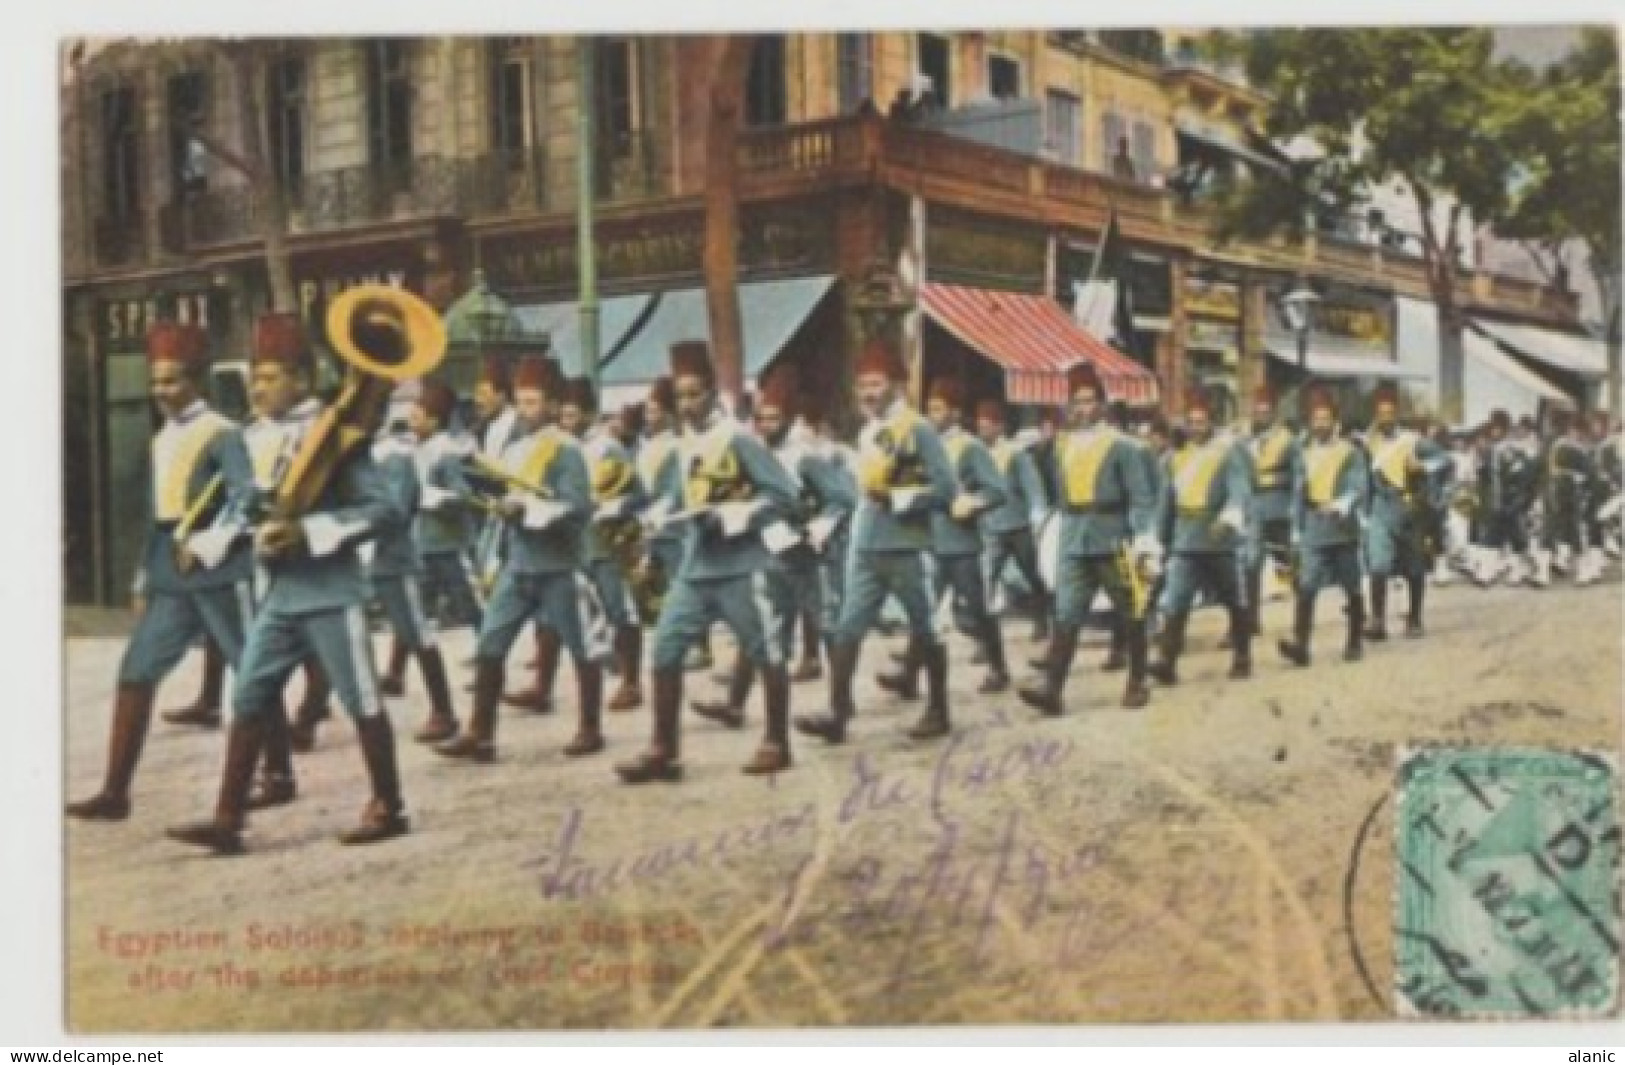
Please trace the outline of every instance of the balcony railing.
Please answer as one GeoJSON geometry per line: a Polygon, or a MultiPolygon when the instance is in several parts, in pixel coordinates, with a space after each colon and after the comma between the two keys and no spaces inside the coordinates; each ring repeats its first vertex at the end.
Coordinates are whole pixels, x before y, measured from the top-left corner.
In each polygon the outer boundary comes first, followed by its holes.
{"type": "Polygon", "coordinates": [[[738,138],[737,155],[741,176],[766,177],[790,174],[802,174],[843,168],[859,160],[863,152],[862,124],[848,119],[829,119],[815,122],[743,131],[738,138]]]}
{"type": "Polygon", "coordinates": [[[546,209],[548,202],[547,162],[543,149],[532,147],[497,151],[464,163],[459,201],[464,212],[473,215],[499,215],[533,213],[546,209]]]}

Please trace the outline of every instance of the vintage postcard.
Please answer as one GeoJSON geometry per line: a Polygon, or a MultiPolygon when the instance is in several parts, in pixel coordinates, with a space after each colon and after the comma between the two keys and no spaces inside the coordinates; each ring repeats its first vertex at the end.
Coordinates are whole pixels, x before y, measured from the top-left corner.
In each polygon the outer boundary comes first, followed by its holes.
{"type": "Polygon", "coordinates": [[[1620,1006],[1621,524],[1619,35],[1614,25],[1076,27],[496,36],[76,36],[59,41],[64,783],[50,804],[64,852],[63,1027],[74,1036],[1314,1022],[1617,1022],[1620,1006]]]}

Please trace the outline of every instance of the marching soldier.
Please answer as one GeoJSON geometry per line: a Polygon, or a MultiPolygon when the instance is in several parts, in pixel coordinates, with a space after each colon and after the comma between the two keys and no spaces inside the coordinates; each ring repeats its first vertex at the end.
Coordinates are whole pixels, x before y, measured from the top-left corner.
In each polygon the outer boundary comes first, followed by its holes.
{"type": "Polygon", "coordinates": [[[1276,398],[1268,386],[1261,386],[1254,394],[1247,444],[1254,478],[1247,550],[1247,578],[1246,601],[1249,607],[1251,636],[1261,636],[1264,566],[1272,561],[1286,567],[1291,556],[1293,475],[1299,459],[1300,446],[1297,432],[1290,426],[1276,421],[1276,398]]]}
{"type": "Polygon", "coordinates": [[[1480,469],[1480,498],[1485,511],[1484,547],[1475,579],[1482,587],[1492,583],[1500,572],[1505,572],[1509,584],[1521,584],[1529,577],[1526,561],[1530,546],[1525,521],[1534,497],[1538,464],[1528,445],[1509,438],[1510,419],[1506,411],[1498,409],[1491,413],[1486,456],[1480,469]]]}
{"type": "MultiPolygon", "coordinates": [[[[407,833],[393,731],[379,691],[365,617],[366,580],[357,548],[393,523],[404,522],[368,450],[358,448],[344,459],[307,513],[295,519],[270,518],[253,529],[253,543],[267,576],[262,603],[250,630],[233,689],[233,713],[214,818],[169,829],[169,837],[222,854],[240,854],[251,773],[271,722],[281,714],[280,693],[288,677],[305,657],[314,654],[357,730],[372,794],[356,827],[340,835],[344,844],[366,844],[407,833]]],[[[379,358],[404,364],[421,345],[433,345],[441,327],[431,308],[417,303],[374,307],[369,301],[383,302],[368,286],[341,295],[330,310],[330,320],[352,317],[368,326],[369,351],[356,350],[349,330],[337,330],[331,339],[349,364],[379,358]]],[[[297,360],[257,359],[252,370],[255,391],[293,395],[293,378],[309,378],[309,357],[297,360]]]]}
{"type": "Polygon", "coordinates": [[[584,377],[567,381],[560,407],[560,428],[580,441],[591,481],[594,515],[587,532],[588,573],[613,631],[613,650],[620,686],[607,705],[611,711],[630,711],[642,705],[641,681],[642,631],[627,579],[636,560],[618,556],[614,540],[637,521],[636,514],[645,500],[631,453],[618,436],[612,421],[595,422],[597,407],[591,382],[584,377]]]}
{"type": "Polygon", "coordinates": [[[1246,598],[1244,572],[1244,541],[1252,499],[1253,472],[1246,445],[1214,433],[1207,394],[1198,390],[1185,404],[1189,436],[1184,446],[1168,456],[1155,521],[1158,537],[1170,554],[1160,606],[1165,624],[1160,635],[1160,657],[1147,671],[1162,684],[1177,684],[1177,663],[1183,649],[1189,615],[1198,590],[1204,588],[1229,612],[1229,643],[1233,654],[1229,678],[1242,679],[1251,676],[1251,619],[1246,598]]]}
{"type": "Polygon", "coordinates": [[[206,404],[201,393],[208,360],[206,334],[197,326],[159,320],[146,334],[151,396],[165,419],[149,449],[150,525],[135,588],[137,623],[118,668],[107,766],[101,790],[91,798],[66,805],[68,815],[86,820],[125,820],[131,811],[130,789],[149,728],[155,691],[200,634],[207,632],[229,662],[238,662],[251,612],[250,558],[241,546],[209,560],[193,537],[205,533],[225,507],[246,497],[253,485],[240,430],[206,404]]]}
{"type": "Polygon", "coordinates": [[[1594,479],[1591,495],[1592,504],[1588,518],[1590,532],[1589,540],[1593,553],[1591,568],[1600,578],[1605,564],[1605,556],[1620,558],[1619,532],[1622,492],[1625,488],[1625,451],[1617,422],[1611,432],[1607,411],[1593,411],[1590,421],[1591,463],[1594,479]]]}
{"type": "Polygon", "coordinates": [[[657,566],[664,581],[668,583],[675,577],[681,565],[683,554],[683,543],[677,523],[646,519],[664,517],[660,512],[662,501],[680,500],[683,474],[677,435],[675,395],[669,375],[657,379],[645,400],[643,417],[645,437],[636,457],[637,471],[643,495],[652,502],[645,512],[645,542],[648,554],[648,565],[657,566]]]}
{"type": "MultiPolygon", "coordinates": [[[[765,585],[779,631],[773,634],[787,663],[793,653],[794,629],[799,619],[823,617],[825,609],[827,554],[857,502],[855,484],[795,417],[796,385],[792,368],[781,364],[765,383],[755,406],[756,433],[799,489],[797,513],[772,543],[763,535],[772,557],[765,585]]],[[[745,706],[755,675],[747,656],[738,653],[724,701],[694,701],[694,712],[733,728],[743,727],[745,706]]]]}
{"type": "Polygon", "coordinates": [[[1589,501],[1594,485],[1591,451],[1579,426],[1569,411],[1557,410],[1551,420],[1553,439],[1544,458],[1542,548],[1537,558],[1536,585],[1547,585],[1555,552],[1560,560],[1559,571],[1567,572],[1572,567],[1576,585],[1588,585],[1600,578],[1600,571],[1594,571],[1593,555],[1587,536],[1589,501]]]}
{"type": "Polygon", "coordinates": [[[840,744],[855,713],[851,687],[864,636],[874,627],[886,596],[896,596],[906,614],[911,640],[906,654],[925,665],[928,687],[926,714],[907,733],[914,739],[928,739],[948,733],[948,653],[935,628],[931,596],[921,556],[932,544],[932,513],[947,508],[958,491],[954,473],[934,428],[909,407],[904,391],[908,370],[888,344],[874,339],[862,350],[855,368],[857,398],[867,421],[860,434],[858,482],[863,494],[855,517],[842,601],[830,648],[830,713],[798,717],[798,730],[840,744]]]}
{"type": "Polygon", "coordinates": [[[1410,598],[1404,636],[1417,639],[1423,632],[1422,614],[1427,580],[1435,555],[1440,549],[1437,510],[1440,480],[1450,458],[1429,438],[1399,425],[1397,395],[1393,387],[1385,384],[1375,393],[1373,420],[1365,442],[1371,466],[1371,494],[1365,534],[1365,553],[1370,589],[1370,623],[1364,634],[1365,640],[1385,641],[1388,584],[1395,576],[1404,578],[1410,598]]]}
{"type": "Polygon", "coordinates": [[[1347,597],[1348,636],[1343,657],[1349,662],[1362,658],[1362,634],[1365,618],[1359,554],[1361,512],[1369,493],[1369,476],[1362,452],[1350,441],[1339,436],[1335,408],[1328,392],[1318,387],[1308,396],[1309,436],[1301,449],[1293,476],[1293,542],[1298,561],[1295,588],[1293,639],[1278,642],[1283,656],[1300,667],[1309,665],[1315,600],[1322,589],[1334,584],[1342,587],[1347,597]]]}
{"type": "Polygon", "coordinates": [[[791,767],[788,672],[776,637],[786,620],[777,619],[766,588],[767,540],[785,534],[785,520],[795,514],[797,488],[770,452],[746,432],[720,405],[708,345],[703,341],[685,341],[671,346],[671,371],[682,431],[682,503],[667,502],[689,524],[685,559],[666,599],[655,631],[652,660],[654,726],[651,746],[635,760],[615,766],[624,784],[681,780],[680,727],[684,656],[710,625],[720,619],[733,631],[737,645],[763,679],[767,719],[764,740],[743,770],[750,774],[769,774],[791,767]]]}
{"type": "MultiPolygon", "coordinates": [[[[1007,490],[987,448],[961,425],[964,405],[962,388],[956,379],[943,377],[932,382],[927,403],[927,418],[937,433],[955,477],[956,490],[947,507],[932,513],[932,555],[935,561],[933,603],[940,603],[945,594],[952,596],[955,616],[963,629],[977,641],[991,668],[978,690],[983,695],[1007,691],[1010,683],[1000,626],[988,609],[986,580],[981,561],[983,546],[979,528],[981,515],[1004,504],[1007,490]]],[[[876,676],[879,686],[906,699],[917,699],[918,672],[923,662],[917,653],[904,659],[900,672],[876,676]]]]}
{"type": "Polygon", "coordinates": [[[513,385],[506,365],[500,358],[488,357],[481,363],[481,372],[472,394],[476,414],[478,419],[475,431],[478,450],[489,459],[498,460],[510,445],[524,434],[517,412],[511,403],[513,385]]]}
{"type": "MultiPolygon", "coordinates": [[[[409,656],[417,660],[431,705],[430,717],[414,738],[423,743],[441,742],[456,734],[457,725],[442,655],[438,646],[434,622],[424,611],[420,583],[423,567],[413,529],[421,518],[420,505],[423,494],[416,459],[416,431],[409,428],[406,434],[388,434],[373,446],[373,459],[392,500],[395,519],[377,529],[372,556],[367,569],[373,592],[393,631],[388,669],[379,684],[380,694],[395,697],[405,695],[405,665],[409,656]]],[[[409,405],[408,421],[421,424],[422,398],[409,405]]],[[[425,383],[422,396],[430,395],[430,387],[444,389],[437,383],[425,383]]]]}
{"type": "Polygon", "coordinates": [[[576,441],[552,420],[548,396],[559,392],[562,382],[555,364],[534,354],[520,361],[514,380],[516,410],[522,435],[503,452],[499,467],[506,473],[499,509],[505,535],[502,567],[486,607],[476,642],[474,696],[469,726],[460,736],[434,749],[446,757],[487,763],[495,761],[496,708],[502,693],[506,656],[527,621],[536,627],[539,646],[568,649],[574,664],[581,696],[578,732],[563,751],[573,758],[599,752],[604,746],[600,719],[601,667],[588,645],[591,590],[576,575],[586,566],[585,535],[591,516],[591,487],[586,462],[576,441]]]}
{"type": "MultiPolygon", "coordinates": [[[[408,422],[416,442],[412,458],[420,486],[420,507],[414,531],[426,584],[452,600],[451,615],[458,620],[469,619],[477,630],[481,611],[463,557],[471,517],[463,492],[461,469],[474,447],[471,439],[449,432],[449,421],[456,402],[455,393],[441,381],[424,381],[419,397],[407,409],[408,422]]],[[[400,694],[391,691],[386,677],[385,694],[400,694]]],[[[390,675],[398,675],[392,660],[390,675]]]]}
{"type": "Polygon", "coordinates": [[[1122,705],[1132,710],[1148,703],[1145,615],[1148,609],[1152,574],[1161,564],[1161,548],[1151,533],[1156,501],[1149,478],[1144,448],[1105,423],[1105,392],[1091,364],[1083,362],[1068,370],[1070,428],[1055,440],[1055,465],[1062,524],[1057,568],[1055,633],[1039,685],[1023,685],[1018,692],[1023,701],[1052,717],[1063,713],[1062,695],[1080,634],[1097,591],[1105,590],[1125,628],[1129,670],[1122,705]]]}
{"type": "Polygon", "coordinates": [[[978,435],[991,454],[996,469],[1003,479],[1007,490],[1000,505],[986,513],[982,522],[990,539],[988,572],[990,584],[997,585],[1007,565],[1013,562],[1036,603],[1032,638],[1036,643],[1049,639],[1050,618],[1053,606],[1051,597],[1038,572],[1033,526],[1047,504],[1044,488],[1030,452],[1006,435],[1007,416],[1003,403],[992,399],[979,402],[976,414],[978,435]]]}

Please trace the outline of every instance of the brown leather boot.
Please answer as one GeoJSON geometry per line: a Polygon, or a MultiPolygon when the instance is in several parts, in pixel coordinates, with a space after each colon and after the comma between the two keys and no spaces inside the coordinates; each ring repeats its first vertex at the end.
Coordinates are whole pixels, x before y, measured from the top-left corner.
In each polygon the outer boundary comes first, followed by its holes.
{"type": "Polygon", "coordinates": [[[632,711],[642,706],[643,700],[640,683],[641,668],[642,630],[634,624],[619,628],[615,635],[615,652],[618,665],[618,689],[607,704],[607,710],[614,712],[632,711]]]}
{"type": "Polygon", "coordinates": [[[234,716],[228,729],[224,767],[215,814],[212,819],[169,828],[166,833],[170,838],[204,848],[218,854],[238,854],[243,852],[241,833],[245,825],[248,794],[255,766],[260,756],[267,716],[279,708],[272,707],[258,714],[234,716]]]}
{"type": "Polygon", "coordinates": [[[1363,647],[1362,640],[1365,618],[1365,604],[1363,596],[1356,594],[1350,601],[1348,613],[1348,628],[1344,656],[1344,661],[1360,661],[1363,657],[1363,647]]]}
{"type": "Polygon", "coordinates": [[[1021,700],[1048,716],[1059,716],[1063,713],[1062,692],[1076,652],[1080,630],[1075,626],[1056,624],[1051,641],[1049,655],[1044,664],[1041,686],[1023,685],[1018,688],[1018,695],[1021,700]]]}
{"type": "Polygon", "coordinates": [[[783,664],[762,668],[766,726],[763,740],[752,758],[742,769],[747,775],[767,775],[791,768],[789,725],[790,677],[783,664]]]}
{"type": "Polygon", "coordinates": [[[720,723],[729,728],[740,729],[745,725],[745,708],[754,681],[755,671],[748,659],[742,652],[737,652],[732,672],[728,679],[728,688],[723,700],[698,699],[691,701],[691,709],[699,716],[720,723]]]}
{"type": "Polygon", "coordinates": [[[1370,577],[1371,616],[1363,634],[1365,639],[1375,642],[1381,642],[1387,640],[1386,613],[1388,586],[1387,577],[1370,577]]]}
{"type": "Polygon", "coordinates": [[[815,613],[807,613],[802,616],[801,632],[803,645],[801,659],[790,675],[791,681],[795,683],[811,682],[821,679],[823,674],[821,665],[822,645],[822,637],[819,620],[815,613]]]}
{"type": "Polygon", "coordinates": [[[396,757],[395,743],[391,723],[386,713],[381,712],[357,720],[357,730],[363,757],[373,794],[357,826],[341,834],[338,840],[345,845],[358,845],[376,842],[406,834],[410,828],[405,815],[396,757]]]}
{"type": "Polygon", "coordinates": [[[951,731],[948,700],[948,659],[946,646],[939,642],[924,649],[922,654],[927,678],[927,705],[924,713],[917,723],[908,730],[907,734],[911,739],[924,740],[945,736],[951,731]]]}
{"type": "Polygon", "coordinates": [[[987,649],[986,659],[989,666],[989,671],[978,688],[978,693],[986,695],[1004,693],[1010,688],[1011,682],[1007,664],[1000,623],[989,615],[984,620],[982,645],[987,649]]]}
{"type": "Polygon", "coordinates": [[[129,792],[149,728],[155,692],[153,685],[120,683],[116,689],[107,764],[102,789],[92,798],[67,804],[67,815],[80,819],[117,821],[128,818],[131,807],[129,792]]]}
{"type": "Polygon", "coordinates": [[[1151,696],[1147,682],[1148,654],[1146,625],[1144,620],[1128,619],[1125,623],[1129,673],[1120,705],[1127,709],[1139,709],[1147,705],[1151,696]]]}
{"type": "Polygon", "coordinates": [[[605,742],[602,732],[603,676],[602,667],[595,663],[578,662],[575,670],[578,682],[579,720],[577,733],[562,752],[568,757],[580,757],[604,750],[605,742]]]}
{"type": "Polygon", "coordinates": [[[285,709],[280,702],[260,716],[263,760],[261,776],[247,800],[246,809],[255,810],[291,803],[296,798],[297,792],[292,755],[292,736],[285,709]]]}
{"type": "Polygon", "coordinates": [[[902,700],[912,701],[919,699],[918,680],[919,672],[923,665],[926,652],[923,642],[911,637],[900,659],[900,668],[896,673],[879,673],[874,678],[877,685],[902,700]]]}
{"type": "Polygon", "coordinates": [[[469,728],[451,741],[437,745],[432,749],[446,757],[489,763],[495,760],[494,737],[496,725],[496,707],[501,696],[503,680],[503,661],[496,659],[477,658],[475,663],[474,700],[469,728]]]}
{"type": "Polygon", "coordinates": [[[1246,679],[1252,675],[1251,651],[1251,611],[1245,607],[1234,607],[1229,611],[1232,652],[1232,664],[1228,675],[1230,679],[1246,679]]]}
{"type": "Polygon", "coordinates": [[[1310,663],[1310,645],[1314,599],[1309,595],[1301,593],[1295,597],[1294,608],[1293,639],[1278,641],[1278,648],[1283,657],[1299,667],[1307,667],[1310,663]]]}
{"type": "Polygon", "coordinates": [[[675,782],[682,779],[683,769],[680,760],[680,715],[683,675],[683,668],[656,668],[651,675],[653,694],[653,738],[649,748],[632,761],[616,764],[615,771],[623,783],[634,785],[655,782],[675,782]]]}
{"type": "Polygon", "coordinates": [[[845,741],[848,724],[856,714],[852,693],[852,682],[859,657],[860,644],[854,643],[834,643],[830,649],[830,694],[831,708],[830,713],[798,716],[794,720],[795,728],[807,735],[819,737],[831,744],[839,744],[845,741]]]}
{"type": "Polygon", "coordinates": [[[222,718],[221,712],[225,663],[223,654],[213,639],[205,639],[202,685],[197,699],[189,706],[161,712],[163,719],[172,724],[214,729],[220,726],[222,718]]]}
{"type": "Polygon", "coordinates": [[[418,651],[417,658],[429,698],[431,713],[424,725],[414,736],[415,741],[421,743],[436,743],[448,740],[455,736],[459,727],[453,708],[448,678],[442,653],[438,647],[427,647],[418,651]]]}
{"type": "Polygon", "coordinates": [[[555,709],[552,694],[560,657],[561,641],[552,629],[538,628],[535,635],[536,661],[534,686],[528,690],[509,693],[501,697],[506,704],[538,714],[550,713],[555,709]]]}
{"type": "Polygon", "coordinates": [[[1168,614],[1159,641],[1159,659],[1148,666],[1148,674],[1162,684],[1172,686],[1178,684],[1177,663],[1183,649],[1188,621],[1188,614],[1168,614]]]}
{"type": "Polygon", "coordinates": [[[290,740],[293,751],[300,753],[308,753],[314,749],[317,724],[330,717],[329,701],[331,693],[330,683],[316,658],[312,657],[305,661],[304,667],[306,679],[305,688],[300,705],[294,716],[290,731],[290,740]]]}
{"type": "Polygon", "coordinates": [[[406,670],[408,655],[407,649],[401,638],[392,636],[390,653],[385,674],[379,679],[379,690],[382,695],[398,698],[405,695],[406,670]]]}

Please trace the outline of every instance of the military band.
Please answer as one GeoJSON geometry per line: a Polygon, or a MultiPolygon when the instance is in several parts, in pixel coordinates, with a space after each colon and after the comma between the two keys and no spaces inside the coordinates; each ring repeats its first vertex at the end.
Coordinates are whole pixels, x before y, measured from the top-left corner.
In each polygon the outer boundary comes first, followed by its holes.
{"type": "MultiPolygon", "coordinates": [[[[720,700],[695,699],[695,713],[732,730],[745,727],[751,688],[763,689],[764,733],[743,771],[764,776],[792,768],[790,727],[834,745],[845,742],[857,713],[853,685],[862,645],[892,598],[908,621],[901,670],[876,682],[904,699],[927,698],[907,736],[931,741],[952,730],[946,633],[950,617],[989,665],[977,694],[996,698],[1013,684],[994,594],[1013,564],[1031,597],[1037,676],[1017,689],[1020,702],[1059,717],[1084,631],[1106,606],[1113,640],[1101,672],[1126,671],[1121,706],[1146,708],[1153,682],[1176,685],[1193,611],[1222,608],[1231,680],[1255,676],[1253,649],[1272,568],[1290,587],[1293,622],[1278,648],[1288,665],[1310,667],[1320,592],[1342,590],[1346,662],[1387,638],[1389,590],[1405,588],[1404,636],[1422,637],[1427,586],[1466,571],[1480,584],[1595,584],[1620,552],[1622,443],[1608,416],[1554,412],[1548,437],[1497,409],[1482,428],[1460,434],[1401,423],[1399,392],[1380,386],[1363,430],[1345,420],[1327,388],[1308,386],[1299,428],[1262,388],[1233,432],[1216,423],[1206,392],[1188,396],[1178,428],[1152,417],[1134,429],[1088,361],[1067,369],[1064,423],[1048,408],[1012,436],[1013,410],[996,397],[971,398],[959,376],[933,380],[923,414],[907,398],[908,371],[894,344],[870,340],[855,360],[853,399],[864,420],[850,447],[790,364],[766,372],[749,423],[733,418],[704,340],[674,343],[670,370],[632,404],[605,415],[587,378],[567,379],[549,354],[483,361],[473,392],[473,434],[459,436],[458,394],[433,376],[413,381],[409,400],[371,446],[345,453],[304,509],[282,507],[288,473],[337,414],[313,397],[313,348],[297,316],[261,317],[249,353],[255,420],[240,430],[204,401],[208,340],[198,328],[160,321],[147,336],[152,396],[164,420],[149,448],[151,517],[137,585],[137,623],[120,663],[101,790],[66,807],[79,820],[124,821],[158,686],[199,641],[206,646],[201,697],[166,720],[213,728],[231,711],[214,816],[169,830],[174,839],[220,853],[241,852],[248,813],[294,800],[293,751],[309,751],[332,696],[356,725],[371,794],[346,844],[384,841],[409,829],[386,698],[406,696],[408,663],[417,661],[430,711],[415,737],[456,762],[492,763],[508,656],[526,626],[535,627],[535,685],[506,699],[533,711],[549,711],[562,654],[572,659],[579,723],[563,754],[587,756],[606,749],[602,712],[650,709],[650,744],[613,768],[624,784],[680,781],[684,662],[719,622],[734,637],[735,666],[720,700]],[[459,723],[439,633],[439,602],[475,622],[471,715],[459,723]],[[790,717],[797,625],[804,640],[798,679],[828,678],[828,711],[790,717]],[[369,599],[392,633],[382,676],[374,665],[369,599]],[[282,690],[304,665],[306,697],[290,723],[282,690]],[[610,662],[619,684],[606,703],[602,679],[610,662]]],[[[424,304],[382,311],[361,299],[370,351],[396,344],[402,355],[438,322],[424,304]]],[[[357,337],[329,332],[330,345],[359,350],[357,337]]]]}

